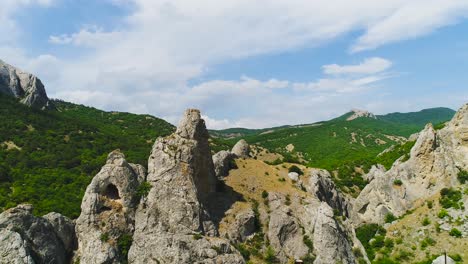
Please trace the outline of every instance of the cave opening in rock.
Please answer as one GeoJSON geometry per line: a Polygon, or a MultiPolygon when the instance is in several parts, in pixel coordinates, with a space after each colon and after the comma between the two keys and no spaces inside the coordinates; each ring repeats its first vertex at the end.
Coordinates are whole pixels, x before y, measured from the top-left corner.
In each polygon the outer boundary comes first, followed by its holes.
{"type": "Polygon", "coordinates": [[[109,184],[106,188],[104,193],[104,197],[105,196],[109,198],[115,200],[120,199],[119,192],[116,186],[112,184],[109,184]]]}

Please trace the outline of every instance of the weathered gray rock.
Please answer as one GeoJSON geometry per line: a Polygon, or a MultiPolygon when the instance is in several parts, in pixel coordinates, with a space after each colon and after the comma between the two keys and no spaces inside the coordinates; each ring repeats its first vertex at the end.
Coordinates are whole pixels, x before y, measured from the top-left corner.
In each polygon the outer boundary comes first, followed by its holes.
{"type": "Polygon", "coordinates": [[[24,204],[7,210],[0,215],[0,254],[1,263],[62,263],[67,263],[68,259],[65,247],[62,241],[55,231],[53,226],[45,219],[41,217],[37,217],[32,214],[33,206],[24,204]]]}
{"type": "Polygon", "coordinates": [[[250,151],[250,147],[248,143],[243,139],[241,139],[233,147],[231,152],[235,155],[240,158],[248,158],[249,156],[250,151]]]}
{"type": "Polygon", "coordinates": [[[456,263],[453,259],[448,256],[447,256],[442,255],[438,257],[434,260],[433,260],[432,264],[454,264],[456,263]]]}
{"type": "Polygon", "coordinates": [[[327,203],[323,202],[322,203],[318,210],[315,225],[313,238],[314,248],[317,257],[313,264],[317,264],[342,263],[356,263],[355,257],[352,251],[352,244],[347,234],[333,217],[333,210],[327,203]]]}
{"type": "Polygon", "coordinates": [[[78,249],[74,259],[78,260],[82,263],[121,263],[125,258],[118,249],[117,241],[122,236],[132,236],[134,229],[134,224],[135,210],[140,199],[137,195],[137,189],[141,180],[145,178],[144,171],[139,166],[127,163],[123,154],[118,151],[114,151],[109,154],[106,163],[98,174],[93,179],[91,183],[87,188],[81,206],[81,214],[76,222],[76,232],[78,239],[78,249]]]}
{"type": "Polygon", "coordinates": [[[61,240],[63,244],[68,256],[71,256],[72,252],[76,249],[77,241],[75,231],[75,226],[73,222],[68,218],[58,213],[52,212],[43,216],[43,218],[47,220],[53,227],[55,232],[61,240]]]}
{"type": "Polygon", "coordinates": [[[6,229],[0,229],[0,263],[23,264],[34,264],[34,261],[28,245],[27,241],[23,240],[20,234],[14,231],[6,229]]]}
{"type": "MultiPolygon", "coordinates": [[[[242,242],[246,241],[248,237],[254,234],[256,230],[256,226],[255,221],[256,223],[255,215],[252,209],[249,207],[242,210],[236,212],[234,216],[234,221],[231,223],[226,223],[226,228],[221,232],[220,230],[220,236],[227,238],[234,243],[242,242]]],[[[225,214],[232,214],[229,211],[225,214]]]]}
{"type": "Polygon", "coordinates": [[[217,228],[206,208],[207,203],[211,195],[216,191],[217,181],[208,141],[209,136],[204,123],[198,110],[188,109],[185,114],[175,133],[169,136],[157,139],[154,145],[149,159],[147,180],[152,186],[147,198],[142,201],[136,212],[135,225],[136,229],[133,238],[133,243],[129,253],[129,261],[135,263],[245,263],[238,252],[225,239],[205,237],[217,235],[217,228]]]}
{"type": "Polygon", "coordinates": [[[268,227],[267,236],[271,245],[277,253],[277,257],[284,263],[291,257],[298,259],[305,257],[309,253],[309,249],[304,242],[304,235],[298,218],[293,213],[290,207],[285,204],[286,198],[282,195],[278,193],[270,193],[268,197],[271,212],[268,227]]]}
{"type": "Polygon", "coordinates": [[[218,179],[221,179],[229,174],[229,170],[236,168],[235,163],[235,155],[228,151],[223,150],[212,156],[215,172],[218,179]]]}
{"type": "Polygon", "coordinates": [[[347,217],[349,216],[350,208],[350,202],[339,192],[334,183],[329,172],[325,170],[321,169],[311,169],[310,172],[311,177],[310,178],[309,184],[306,188],[317,197],[320,201],[325,202],[331,207],[339,211],[343,215],[347,217]]]}
{"type": "Polygon", "coordinates": [[[296,182],[299,180],[299,174],[296,172],[292,172],[288,173],[288,177],[293,181],[296,182]]]}
{"type": "Polygon", "coordinates": [[[354,202],[353,206],[355,210],[353,221],[358,224],[364,222],[382,223],[386,214],[391,213],[399,217],[414,206],[414,202],[420,199],[425,199],[439,192],[443,188],[458,185],[457,176],[459,169],[468,170],[468,104],[465,104],[456,114],[450,122],[442,129],[436,132],[430,123],[419,133],[418,138],[410,153],[410,157],[406,162],[401,158],[395,162],[391,169],[382,175],[376,175],[374,180],[369,183],[361,192],[354,202]],[[400,180],[402,184],[395,185],[395,180],[400,180]]]}
{"type": "Polygon", "coordinates": [[[376,164],[378,165],[373,165],[367,174],[363,175],[363,179],[364,179],[369,182],[370,182],[377,177],[380,177],[385,174],[386,170],[384,166],[380,164],[376,164]]]}
{"type": "Polygon", "coordinates": [[[36,76],[22,71],[0,60],[0,93],[19,98],[21,103],[34,107],[42,109],[47,108],[54,108],[48,98],[43,84],[36,76]]]}

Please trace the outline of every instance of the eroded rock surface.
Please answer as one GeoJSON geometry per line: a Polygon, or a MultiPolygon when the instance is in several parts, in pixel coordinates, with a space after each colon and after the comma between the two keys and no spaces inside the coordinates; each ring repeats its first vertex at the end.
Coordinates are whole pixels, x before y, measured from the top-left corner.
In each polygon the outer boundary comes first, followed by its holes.
{"type": "Polygon", "coordinates": [[[243,139],[241,139],[235,144],[231,151],[233,154],[240,158],[248,158],[249,156],[250,151],[250,147],[248,143],[243,139]]]}
{"type": "Polygon", "coordinates": [[[0,93],[19,98],[21,103],[34,107],[43,109],[44,108],[53,108],[52,104],[49,100],[43,85],[39,78],[29,73],[24,72],[0,60],[0,93]]]}
{"type": "Polygon", "coordinates": [[[416,201],[420,199],[425,199],[439,192],[442,188],[455,186],[458,182],[457,175],[460,169],[468,170],[468,104],[465,104],[443,129],[436,131],[430,123],[418,135],[417,140],[410,153],[410,158],[406,161],[401,158],[395,162],[391,169],[383,174],[376,176],[362,191],[355,201],[353,206],[355,210],[354,220],[357,224],[364,222],[382,223],[386,214],[391,213],[399,217],[414,206],[416,201]]]}
{"type": "Polygon", "coordinates": [[[211,217],[206,205],[210,197],[216,190],[217,180],[208,142],[208,132],[198,110],[188,109],[185,114],[175,133],[167,137],[156,139],[148,164],[148,173],[147,180],[152,186],[147,198],[141,203],[137,210],[135,224],[136,228],[131,249],[129,253],[129,261],[135,263],[244,263],[243,259],[227,240],[214,237],[218,233],[217,228],[211,217]]]}
{"type": "Polygon", "coordinates": [[[99,173],[94,177],[91,183],[86,190],[81,207],[81,214],[76,222],[76,231],[78,239],[78,249],[75,259],[80,261],[80,263],[120,263],[127,258],[124,253],[118,247],[118,241],[124,237],[132,237],[135,228],[134,224],[135,220],[135,211],[140,199],[137,195],[137,190],[141,180],[145,178],[144,170],[141,166],[127,163],[123,154],[118,151],[113,151],[109,155],[106,163],[99,173]]]}
{"type": "Polygon", "coordinates": [[[229,170],[233,169],[236,167],[235,162],[235,155],[228,151],[223,150],[217,153],[212,157],[214,165],[215,173],[218,179],[221,179],[229,174],[229,170]]]}
{"type": "MultiPolygon", "coordinates": [[[[33,206],[25,204],[7,210],[0,215],[0,263],[68,263],[70,255],[66,254],[73,249],[68,248],[56,232],[54,226],[47,220],[41,217],[37,217],[32,214],[33,206]]],[[[68,236],[73,237],[73,232],[68,236]]]]}

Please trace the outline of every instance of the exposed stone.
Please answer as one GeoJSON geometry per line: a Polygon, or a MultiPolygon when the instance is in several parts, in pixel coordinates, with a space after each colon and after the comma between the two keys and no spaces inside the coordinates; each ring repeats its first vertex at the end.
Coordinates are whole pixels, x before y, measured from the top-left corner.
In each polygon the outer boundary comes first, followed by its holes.
{"type": "Polygon", "coordinates": [[[118,151],[113,151],[108,156],[107,162],[101,170],[93,179],[91,183],[86,190],[81,207],[81,214],[76,222],[76,231],[78,238],[78,251],[74,259],[79,259],[81,263],[121,263],[125,258],[118,249],[117,242],[120,237],[124,235],[131,236],[134,230],[134,224],[135,210],[138,204],[137,189],[139,185],[139,179],[146,177],[138,173],[144,173],[139,166],[127,163],[123,154],[118,151]],[[136,171],[134,168],[140,168],[136,171]]]}
{"type": "MultiPolygon", "coordinates": [[[[234,220],[232,223],[227,223],[225,229],[220,234],[221,237],[227,237],[231,241],[235,243],[242,242],[246,241],[248,237],[255,233],[256,229],[256,223],[255,215],[252,208],[248,207],[236,212],[235,211],[234,220]]],[[[226,214],[230,214],[229,210],[226,214]]]]}
{"type": "Polygon", "coordinates": [[[448,256],[442,255],[438,257],[434,260],[433,260],[432,264],[455,264],[456,262],[451,258],[448,256]]]}
{"type": "Polygon", "coordinates": [[[370,182],[377,177],[380,177],[385,174],[386,170],[384,166],[380,164],[376,164],[378,165],[373,165],[367,174],[363,175],[363,179],[369,182],[370,182]]]}
{"type": "Polygon", "coordinates": [[[348,200],[339,192],[334,183],[329,172],[325,170],[321,169],[311,169],[310,172],[311,177],[310,178],[309,184],[306,188],[317,197],[320,201],[325,202],[331,207],[339,211],[341,215],[349,216],[350,204],[348,200]]]}
{"type": "Polygon", "coordinates": [[[31,74],[22,71],[0,60],[0,93],[19,98],[21,103],[34,107],[43,109],[46,108],[53,108],[52,104],[49,100],[43,85],[39,78],[31,74]]]}
{"type": "Polygon", "coordinates": [[[373,119],[377,119],[377,117],[373,114],[365,110],[353,109],[351,111],[352,115],[347,118],[346,120],[349,121],[362,117],[373,118],[373,119]]]}
{"type": "Polygon", "coordinates": [[[411,150],[409,159],[405,161],[402,157],[394,163],[391,169],[382,175],[376,175],[374,180],[367,185],[356,199],[353,206],[355,210],[354,222],[358,224],[364,222],[382,223],[386,214],[391,213],[399,217],[415,205],[415,200],[426,199],[438,192],[443,188],[458,185],[457,176],[459,169],[468,170],[468,104],[465,104],[455,115],[451,121],[442,129],[437,131],[429,124],[419,133],[417,141],[411,150]],[[395,180],[399,180],[402,184],[395,185],[395,180]]]}
{"type": "Polygon", "coordinates": [[[72,252],[76,249],[77,241],[75,231],[75,226],[73,222],[68,218],[58,213],[52,212],[43,216],[43,218],[47,220],[53,227],[56,233],[61,240],[63,244],[68,256],[71,256],[72,252]]]}
{"type": "Polygon", "coordinates": [[[250,149],[249,145],[244,139],[240,139],[233,147],[231,152],[235,155],[240,158],[247,158],[249,157],[250,149]]]}
{"type": "Polygon", "coordinates": [[[175,133],[169,136],[157,139],[154,145],[149,159],[147,180],[152,186],[147,198],[142,201],[136,212],[135,224],[136,228],[133,239],[133,243],[129,253],[129,262],[137,263],[245,263],[238,252],[231,246],[227,240],[207,236],[213,236],[217,234],[217,228],[211,217],[206,205],[212,195],[216,191],[217,181],[208,141],[208,132],[198,110],[188,109],[175,133]]]}
{"type": "Polygon", "coordinates": [[[60,238],[56,233],[53,226],[45,219],[41,217],[37,217],[32,214],[33,206],[24,204],[7,210],[0,214],[0,257],[1,263],[67,263],[68,259],[65,248],[60,238]]]}
{"type": "Polygon", "coordinates": [[[215,172],[218,179],[220,179],[228,175],[230,170],[235,168],[235,155],[228,151],[223,150],[217,153],[212,157],[214,165],[215,172]]]}
{"type": "Polygon", "coordinates": [[[270,193],[268,197],[271,212],[268,227],[267,236],[272,247],[274,248],[278,255],[277,257],[284,263],[291,257],[296,259],[300,259],[309,253],[309,248],[304,244],[303,233],[298,219],[293,214],[291,208],[285,205],[285,197],[278,193],[270,193]]]}
{"type": "Polygon", "coordinates": [[[296,172],[290,172],[289,174],[288,172],[288,177],[293,181],[297,182],[299,179],[299,174],[296,172]]]}
{"type": "Polygon", "coordinates": [[[349,241],[346,233],[339,224],[333,217],[333,210],[327,203],[323,202],[322,203],[318,210],[315,224],[313,240],[315,252],[317,257],[313,264],[325,264],[341,262],[344,263],[356,263],[356,260],[353,254],[352,249],[351,242],[349,241]]]}

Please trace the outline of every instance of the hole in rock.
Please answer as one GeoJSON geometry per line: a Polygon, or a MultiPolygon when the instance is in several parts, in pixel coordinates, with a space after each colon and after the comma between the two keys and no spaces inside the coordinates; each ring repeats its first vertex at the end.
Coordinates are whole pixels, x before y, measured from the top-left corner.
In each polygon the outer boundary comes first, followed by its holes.
{"type": "Polygon", "coordinates": [[[106,188],[104,195],[105,196],[111,199],[115,200],[120,199],[119,192],[116,186],[112,184],[109,184],[106,188]]]}

